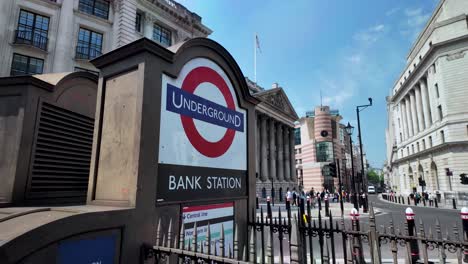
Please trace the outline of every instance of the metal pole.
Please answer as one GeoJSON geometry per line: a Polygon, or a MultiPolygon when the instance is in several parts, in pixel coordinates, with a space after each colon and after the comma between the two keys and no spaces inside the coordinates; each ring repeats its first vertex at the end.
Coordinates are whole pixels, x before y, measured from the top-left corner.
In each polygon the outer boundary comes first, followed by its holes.
{"type": "MultiPolygon", "coordinates": [[[[359,107],[356,107],[357,118],[358,126],[360,152],[361,166],[361,181],[364,194],[365,192],[365,197],[368,197],[367,190],[368,192],[366,184],[364,182],[364,178],[368,177],[366,176],[368,175],[364,176],[365,171],[364,170],[363,152],[362,147],[362,137],[360,125],[360,120],[359,107]]],[[[367,202],[365,198],[363,201],[363,212],[366,213],[367,213],[368,209],[367,208],[367,202]]]]}
{"type": "Polygon", "coordinates": [[[353,201],[354,205],[354,208],[359,211],[358,199],[357,194],[357,190],[355,178],[354,173],[354,162],[353,151],[352,138],[350,134],[350,140],[351,158],[351,174],[352,186],[354,193],[354,197],[353,201]]]}
{"type": "Polygon", "coordinates": [[[343,196],[342,195],[342,185],[341,172],[338,158],[336,161],[338,174],[339,186],[339,196],[340,202],[341,216],[345,215],[344,214],[343,196]]]}

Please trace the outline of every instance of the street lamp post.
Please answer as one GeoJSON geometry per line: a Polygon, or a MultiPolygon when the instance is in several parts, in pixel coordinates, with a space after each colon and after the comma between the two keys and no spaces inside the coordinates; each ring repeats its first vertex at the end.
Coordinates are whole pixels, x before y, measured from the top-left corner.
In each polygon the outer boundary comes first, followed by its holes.
{"type": "Polygon", "coordinates": [[[354,170],[354,165],[353,150],[352,135],[354,127],[351,126],[349,122],[348,121],[348,125],[345,128],[346,132],[348,135],[350,139],[351,163],[351,171],[352,189],[354,193],[353,197],[353,200],[354,208],[359,211],[358,198],[357,194],[358,192],[355,179],[354,170]]]}
{"type": "Polygon", "coordinates": [[[362,141],[362,137],[360,123],[360,115],[359,113],[365,109],[370,106],[372,106],[372,98],[368,98],[369,102],[369,104],[365,105],[361,105],[356,107],[357,119],[358,123],[359,143],[360,149],[361,169],[361,179],[363,191],[365,194],[365,199],[363,202],[363,210],[365,214],[368,210],[368,191],[367,184],[365,184],[364,180],[366,176],[368,175],[364,176],[364,163],[363,158],[362,141]]]}

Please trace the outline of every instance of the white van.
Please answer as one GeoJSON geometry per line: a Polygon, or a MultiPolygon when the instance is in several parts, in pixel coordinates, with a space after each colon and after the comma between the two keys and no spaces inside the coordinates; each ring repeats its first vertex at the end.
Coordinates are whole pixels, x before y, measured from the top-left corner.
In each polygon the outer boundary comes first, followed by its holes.
{"type": "Polygon", "coordinates": [[[368,194],[375,194],[376,192],[376,190],[374,186],[368,186],[368,194]]]}

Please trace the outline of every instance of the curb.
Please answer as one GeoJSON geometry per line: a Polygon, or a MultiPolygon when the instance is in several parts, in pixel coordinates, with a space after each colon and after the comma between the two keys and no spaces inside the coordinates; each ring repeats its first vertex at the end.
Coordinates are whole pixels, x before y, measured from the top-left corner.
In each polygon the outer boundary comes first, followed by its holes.
{"type": "Polygon", "coordinates": [[[395,205],[404,207],[421,208],[430,209],[441,210],[458,211],[462,209],[460,208],[461,209],[445,208],[437,207],[439,208],[425,206],[421,205],[422,206],[416,206],[412,204],[411,205],[405,204],[396,203],[383,199],[382,195],[380,193],[378,196],[378,200],[383,202],[395,205]]]}

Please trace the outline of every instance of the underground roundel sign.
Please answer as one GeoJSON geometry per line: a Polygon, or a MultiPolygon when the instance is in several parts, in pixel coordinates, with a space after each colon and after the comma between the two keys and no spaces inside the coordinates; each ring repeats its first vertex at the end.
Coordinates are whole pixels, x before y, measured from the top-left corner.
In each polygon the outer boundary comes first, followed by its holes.
{"type": "Polygon", "coordinates": [[[184,66],[177,78],[172,78],[163,74],[161,106],[160,140],[159,153],[159,163],[168,164],[231,169],[238,170],[246,170],[246,111],[239,107],[235,90],[226,74],[216,63],[204,58],[198,58],[190,61],[184,66]]]}

